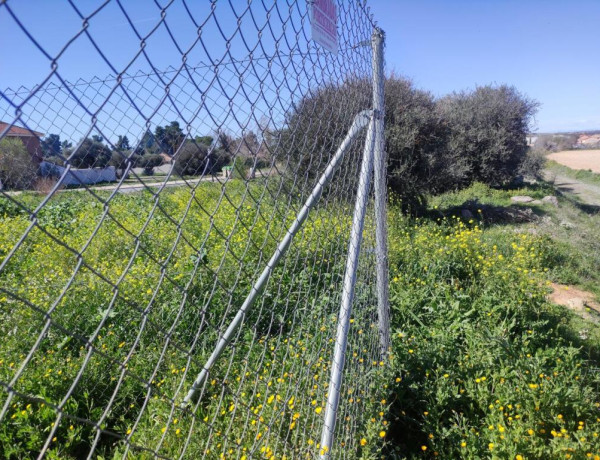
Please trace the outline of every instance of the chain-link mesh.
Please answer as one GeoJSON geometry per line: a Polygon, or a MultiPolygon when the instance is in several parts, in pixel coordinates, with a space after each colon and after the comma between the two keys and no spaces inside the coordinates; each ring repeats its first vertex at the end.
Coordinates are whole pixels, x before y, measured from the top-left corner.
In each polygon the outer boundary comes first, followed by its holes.
{"type": "MultiPolygon", "coordinates": [[[[310,40],[310,6],[303,1],[193,2],[178,0],[144,3],[142,10],[119,0],[99,1],[92,7],[69,1],[60,6],[68,13],[68,36],[58,49],[45,49],[46,32],[27,26],[32,12],[24,2],[0,0],[0,20],[34,51],[22,58],[40,61],[34,86],[0,90],[0,336],[0,457],[50,456],[64,458],[155,457],[166,458],[311,458],[318,456],[354,205],[366,132],[354,140],[318,202],[214,365],[205,369],[208,360],[339,147],[357,113],[372,108],[371,36],[375,26],[363,2],[337,2],[339,52],[332,55],[310,40]],[[134,45],[132,54],[106,46],[94,34],[94,25],[106,19],[124,24],[123,47],[134,45]],[[86,76],[86,62],[101,62],[111,74],[102,78],[86,76]],[[71,51],[80,60],[77,76],[68,64],[71,51]],[[169,48],[168,69],[154,51],[169,48]],[[208,375],[194,388],[194,381],[204,368],[208,375]],[[182,402],[191,389],[190,405],[182,402]]],[[[378,440],[383,376],[378,337],[375,257],[375,221],[370,201],[363,233],[334,443],[328,451],[336,458],[356,458],[378,440]]]]}

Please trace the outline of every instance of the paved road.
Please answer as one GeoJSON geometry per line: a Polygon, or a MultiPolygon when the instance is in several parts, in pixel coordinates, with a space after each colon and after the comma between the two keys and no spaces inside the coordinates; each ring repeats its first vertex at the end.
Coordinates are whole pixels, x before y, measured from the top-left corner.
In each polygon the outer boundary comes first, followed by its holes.
{"type": "Polygon", "coordinates": [[[545,180],[551,183],[553,183],[556,189],[562,192],[571,193],[575,195],[584,203],[589,205],[600,206],[600,187],[582,182],[578,180],[547,170],[545,170],[543,175],[545,180]]]}
{"type": "MultiPolygon", "coordinates": [[[[154,188],[158,188],[164,185],[165,188],[175,187],[184,185],[193,186],[202,181],[217,181],[210,176],[201,179],[179,180],[173,180],[164,184],[164,181],[146,182],[144,184],[138,183],[131,184],[125,183],[119,187],[118,184],[114,185],[95,186],[89,187],[91,190],[98,191],[112,191],[118,188],[118,193],[131,193],[144,190],[148,187],[154,188]]],[[[85,187],[84,188],[69,189],[65,191],[86,191],[85,187]]]]}

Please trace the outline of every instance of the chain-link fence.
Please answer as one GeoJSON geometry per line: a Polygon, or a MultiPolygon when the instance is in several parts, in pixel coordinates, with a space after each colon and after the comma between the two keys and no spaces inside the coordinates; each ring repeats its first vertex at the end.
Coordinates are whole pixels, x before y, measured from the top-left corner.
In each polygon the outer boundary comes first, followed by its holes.
{"type": "Polygon", "coordinates": [[[28,63],[23,85],[0,90],[0,389],[0,455],[4,458],[42,457],[63,458],[153,457],[166,458],[369,458],[378,451],[388,334],[383,137],[383,38],[363,2],[300,1],[198,2],[175,0],[134,5],[120,0],[97,1],[93,6],[73,2],[51,3],[63,22],[45,30],[35,26],[35,12],[23,2],[0,0],[0,24],[30,51],[13,58],[28,63]],[[328,51],[310,38],[316,8],[329,8],[337,20],[337,51],[328,51]],[[92,76],[97,64],[109,69],[102,77],[92,76]]]}

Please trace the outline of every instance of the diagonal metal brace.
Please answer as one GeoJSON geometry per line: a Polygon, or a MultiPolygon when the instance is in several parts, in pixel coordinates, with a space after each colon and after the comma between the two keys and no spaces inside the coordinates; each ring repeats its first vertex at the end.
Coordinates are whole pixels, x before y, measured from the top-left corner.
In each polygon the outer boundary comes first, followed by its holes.
{"type": "Polygon", "coordinates": [[[259,294],[266,284],[274,269],[289,247],[294,237],[301,228],[310,211],[318,202],[325,187],[330,183],[333,176],[340,164],[348,148],[354,139],[367,125],[373,117],[373,110],[365,110],[356,115],[349,131],[324,172],[284,237],[279,244],[260,276],[254,284],[244,302],[224,333],[220,338],[214,350],[183,400],[182,407],[187,406],[208,376],[212,368],[232,339],[236,330],[243,322],[246,315],[251,309],[259,294]]]}

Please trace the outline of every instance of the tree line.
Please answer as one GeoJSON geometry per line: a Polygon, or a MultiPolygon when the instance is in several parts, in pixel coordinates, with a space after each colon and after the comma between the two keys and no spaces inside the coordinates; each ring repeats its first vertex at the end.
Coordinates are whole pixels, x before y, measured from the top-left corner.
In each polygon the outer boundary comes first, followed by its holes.
{"type": "MultiPolygon", "coordinates": [[[[443,97],[434,97],[430,92],[418,89],[407,78],[391,75],[385,80],[385,146],[388,157],[387,180],[392,191],[401,198],[405,208],[417,209],[427,195],[465,187],[477,181],[494,186],[503,186],[526,174],[536,174],[542,166],[541,157],[530,155],[526,137],[539,104],[510,86],[482,86],[470,91],[455,92],[443,97]]],[[[236,138],[219,131],[213,136],[187,137],[176,120],[146,132],[134,147],[126,135],[121,135],[111,144],[98,135],[85,138],[75,148],[70,141],[61,141],[59,134],[51,134],[40,142],[46,160],[60,164],[67,160],[73,167],[82,168],[113,166],[123,174],[132,167],[142,167],[148,175],[165,161],[173,162],[175,174],[186,175],[217,174],[225,166],[233,164],[241,173],[241,177],[253,177],[255,170],[278,162],[295,176],[316,177],[344,138],[356,113],[371,106],[371,82],[353,79],[342,84],[325,86],[313,91],[292,106],[282,127],[273,131],[260,126],[257,134],[250,131],[236,138]]],[[[340,171],[349,180],[357,180],[347,171],[340,171]]],[[[5,182],[12,176],[7,172],[5,182]]]]}
{"type": "MultiPolygon", "coordinates": [[[[495,186],[503,186],[526,174],[537,174],[542,164],[540,159],[530,157],[526,139],[539,104],[510,86],[481,86],[469,91],[456,92],[436,99],[430,92],[415,88],[414,84],[406,78],[392,75],[385,80],[385,146],[388,157],[387,178],[390,189],[401,198],[405,207],[419,208],[426,195],[465,187],[476,181],[495,186]]],[[[350,115],[339,107],[343,101],[353,101],[352,107],[371,108],[370,82],[358,80],[321,88],[299,101],[288,116],[286,127],[282,132],[282,148],[289,151],[296,164],[296,171],[310,175],[317,172],[311,170],[314,160],[306,151],[319,153],[335,151],[348,131],[356,110],[350,115]]]]}
{"type": "Polygon", "coordinates": [[[125,135],[119,135],[116,141],[110,144],[106,143],[102,136],[96,135],[86,138],[74,148],[71,142],[61,140],[59,134],[50,134],[40,142],[45,160],[61,165],[67,160],[70,165],[76,168],[101,168],[112,165],[123,173],[129,168],[137,167],[144,168],[145,174],[151,175],[154,168],[160,166],[165,162],[173,162],[175,173],[181,175],[217,174],[225,166],[229,165],[235,156],[241,156],[246,167],[261,166],[261,161],[253,161],[253,158],[264,158],[265,150],[254,131],[249,131],[239,138],[235,138],[224,132],[218,132],[214,137],[209,135],[190,138],[186,136],[176,120],[164,126],[157,126],[153,132],[147,130],[135,147],[132,147],[129,138],[125,135]]]}

